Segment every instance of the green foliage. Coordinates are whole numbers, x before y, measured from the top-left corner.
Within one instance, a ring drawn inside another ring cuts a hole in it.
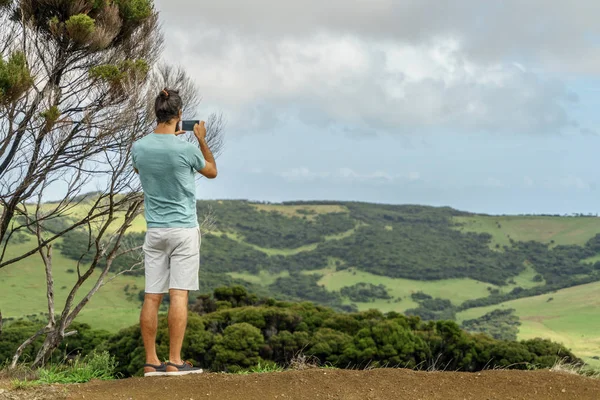
[[[374,284],[361,282],[351,286],[347,286],[342,288],[340,292],[342,296],[349,297],[351,301],[360,302],[371,302],[377,299],[390,299],[392,298],[388,293],[386,288],[383,284],[375,285]]]
[[[239,374],[262,373],[283,372],[284,370],[283,368],[272,362],[259,362],[258,364],[247,369],[242,371],[238,372]]]
[[[338,258],[365,271],[380,275],[401,278],[423,280],[432,280],[467,277],[491,283],[503,284],[506,279],[519,273],[523,268],[523,260],[512,254],[501,254],[491,251],[488,246],[489,236],[482,234],[463,234],[451,228],[450,222],[415,221],[411,223],[393,223],[391,219],[385,223],[393,226],[393,230],[387,230],[384,225],[372,225],[361,227],[353,236],[337,241],[329,241],[319,246],[318,250],[331,257]]]
[[[124,75],[117,65],[106,64],[104,65],[99,65],[91,68],[89,74],[90,72],[90,77],[97,79],[101,79],[108,82],[117,82],[123,79]]]
[[[16,100],[32,85],[33,81],[28,67],[26,58],[23,52],[17,51],[11,54],[6,61],[3,57],[0,57],[0,104]]]
[[[340,293],[328,291],[317,283],[319,275],[307,276],[299,272],[329,267],[332,257],[341,266],[385,276],[418,280],[433,280],[451,278],[472,278],[502,286],[515,278],[523,271],[525,261],[542,279],[539,285],[529,288],[513,288],[510,292],[501,287],[490,289],[489,296],[464,302],[458,309],[490,305],[517,298],[541,294],[554,290],[600,279],[600,266],[581,261],[600,252],[600,237],[593,238],[584,246],[551,246],[534,242],[515,242],[501,252],[491,250],[489,234],[464,233],[457,230],[452,218],[466,214],[447,208],[378,205],[357,203],[331,203],[336,206],[350,209],[349,213],[318,214],[306,211],[311,219],[302,219],[278,206],[271,210],[265,205],[256,206],[244,201],[199,201],[197,207],[200,216],[210,207],[213,211],[221,233],[203,237],[201,293],[210,292],[219,286],[240,284],[255,292],[283,299],[305,299],[340,309],[353,310],[353,306],[343,306]],[[224,273],[231,272],[258,275],[262,271],[275,274],[288,271],[292,274],[270,285],[259,286],[233,279]],[[60,252],[77,261],[87,250],[87,238],[73,233],[64,242]],[[421,305],[410,311],[426,319],[452,319],[455,311],[448,307],[440,310],[437,305],[429,304],[432,308]],[[110,80],[113,73],[119,74],[119,67],[98,66],[95,73]],[[115,260],[114,271],[126,270],[135,261],[132,256]],[[306,250],[283,255],[270,253],[270,249],[295,248],[312,245]],[[143,243],[143,236],[128,236],[127,240],[138,245]],[[332,241],[328,236],[343,233],[356,226],[361,226],[348,235],[341,235]],[[357,287],[345,290],[346,295],[362,290]],[[294,203],[294,207],[303,206],[308,207],[313,203]],[[419,292],[412,296],[419,303]],[[353,294],[352,302],[359,299]],[[228,306],[225,301],[220,307]]]
[[[124,20],[129,23],[139,23],[148,18],[152,15],[153,9],[153,1],[149,0],[114,0],[114,2],[119,8],[120,14]]]
[[[449,300],[437,298],[425,298],[419,301],[419,307],[406,310],[406,314],[417,316],[426,321],[445,320],[454,320],[456,317],[456,312],[455,308]]]
[[[119,68],[127,73],[131,76],[145,77],[149,70],[149,65],[147,61],[142,59],[136,59],[134,60],[128,59],[123,61],[119,64]]]
[[[476,319],[466,320],[462,322],[461,327],[467,331],[475,333],[476,332],[485,333],[498,340],[517,340],[517,335],[521,324],[518,317],[514,314],[516,310],[512,309],[507,309],[505,310],[497,309]]]
[[[72,329],[78,331],[77,335],[66,338],[56,351],[51,355],[54,361],[72,358],[80,354],[88,354],[92,351],[109,337],[109,333],[103,330],[94,330],[87,324],[83,324],[75,321],[71,326]],[[0,343],[0,365],[11,360],[19,346],[42,327],[43,323],[39,321],[25,321],[21,320],[6,324],[3,328]],[[26,348],[21,358],[25,362],[32,361],[43,342],[43,336],[41,336],[30,346]]]
[[[549,285],[559,283],[575,275],[588,275],[594,271],[594,265],[583,263],[581,261],[598,253],[600,249],[597,245],[598,239],[598,235],[589,241],[585,246],[568,245],[560,245],[548,250],[548,245],[532,241],[515,243],[515,252],[521,253],[533,266],[536,271],[544,278]]]
[[[19,231],[15,231],[12,235],[6,235],[2,240],[0,243],[3,244],[7,242],[9,242],[9,244],[20,244],[28,242],[31,240],[31,237]]]
[[[233,366],[241,368],[246,368],[260,363],[261,359],[259,355],[259,351],[264,343],[264,338],[259,329],[248,323],[243,322],[234,324],[227,327],[224,331],[222,335],[217,335],[215,339],[215,344],[213,348],[214,356],[214,367],[227,370],[227,366]]]
[[[0,9],[10,6],[13,2],[13,0],[0,0]]]
[[[25,380],[18,380],[13,381],[14,388],[24,388],[39,384],[66,384],[85,383],[94,380],[111,380],[115,378],[115,371],[117,367],[114,357],[107,352],[99,352],[93,351],[84,357],[78,357],[63,364],[51,364],[37,371],[39,378],[31,381]]]
[[[135,78],[142,79],[146,77],[149,70],[149,64],[144,60],[138,59],[136,60],[126,60],[116,64],[109,64],[99,65],[91,68],[89,72],[91,78],[105,81],[110,84],[117,85],[121,83],[128,78]]]
[[[302,274],[298,272],[291,272],[289,276],[278,278],[273,284],[269,286],[272,292],[281,293],[295,299],[302,299],[332,306],[341,310],[350,311],[354,311],[357,309],[353,306],[346,306],[342,305],[341,296],[336,292],[331,292],[316,283],[322,278],[316,274]]]
[[[287,216],[275,211],[260,211],[246,202],[236,201],[207,201],[198,203],[198,215],[204,215],[210,207],[219,223],[219,230],[235,232],[241,235],[247,243],[263,247],[276,249],[293,248],[324,241],[326,236],[341,233],[354,228],[355,224],[347,213],[319,214],[313,221],[296,217]]]
[[[17,10],[17,16],[32,22],[34,28],[45,33],[64,49],[68,49],[72,42],[68,38],[81,45],[89,45],[87,51],[94,52],[117,47],[131,39],[132,35],[148,21],[154,15],[153,0],[80,0],[75,8],[72,1],[39,0],[30,2],[29,6]],[[101,26],[103,29],[94,29]]]
[[[492,294],[487,297],[480,298],[464,301],[461,305],[457,307],[457,311],[462,311],[473,308],[489,306],[499,304],[507,301],[540,295],[575,286],[588,284],[600,280],[600,271],[595,271],[589,275],[568,277],[561,282],[525,289],[517,287],[510,292],[505,294]]]
[[[7,363],[11,360],[20,344],[22,343],[34,334],[40,327],[40,325],[27,321],[17,321],[4,325],[0,339],[0,365]],[[25,349],[22,355],[22,360],[33,360],[43,341],[39,339],[30,346]]]
[[[269,365],[269,368],[285,367],[301,352],[318,360],[320,364],[327,363],[335,367],[349,368],[399,366],[425,369],[438,367],[450,370],[475,371],[498,366],[525,369],[532,366],[550,367],[563,357],[570,362],[580,361],[561,345],[539,339],[522,342],[496,340],[484,334],[472,335],[462,331],[456,323],[450,321],[424,322],[420,318],[391,313],[385,315],[375,310],[350,314],[335,313],[332,309],[308,303],[286,303],[263,299],[250,305],[244,300],[241,307],[229,307],[200,315],[190,313],[183,357],[206,369],[234,372],[260,370],[260,366]],[[119,364],[118,371],[126,375],[140,374],[144,359],[144,352],[139,327],[133,326],[111,337],[103,347],[116,357]],[[163,359],[168,356],[168,329],[166,317],[160,317],[156,345],[159,357]],[[258,299],[238,288],[230,291],[224,287],[213,293],[212,300],[234,297],[240,299]]]
[[[74,360],[64,365],[51,365],[45,368],[40,369],[39,373],[40,375],[38,383],[47,384],[64,384],[85,383],[95,379],[100,380],[110,380],[115,378],[115,371],[117,367],[115,358],[105,351],[100,353],[93,351],[82,358],[78,357]]]
[[[70,38],[75,42],[80,44],[84,44],[88,42],[91,36],[95,30],[95,20],[84,13],[70,16],[68,20],[65,22],[65,26]]]
[[[77,261],[81,260],[85,264],[90,264],[93,260],[95,253],[94,236],[90,239],[86,231],[76,229],[68,232],[62,236],[64,239],[62,244],[58,246],[61,252],[61,254],[73,260]],[[121,272],[129,269],[136,264],[139,264],[139,255],[135,252],[130,252],[118,257],[114,259],[111,267],[111,271],[116,272]],[[123,239],[123,243],[130,247],[142,246],[144,239],[144,233],[127,233]],[[96,266],[99,268],[104,268],[106,264],[106,258],[101,258]],[[130,275],[143,275],[143,270],[139,269],[132,272],[126,272]],[[51,229],[60,229],[60,224],[61,220],[57,219],[53,226],[50,226]]]
[[[47,110],[43,112],[40,113],[40,117],[42,117],[45,121],[47,126],[51,126],[57,121],[60,116],[60,111],[58,107],[56,106],[52,106]]]
[[[411,296],[412,299],[417,302],[421,301],[426,300],[432,299],[433,297],[421,291],[417,291],[419,292],[412,293]]]

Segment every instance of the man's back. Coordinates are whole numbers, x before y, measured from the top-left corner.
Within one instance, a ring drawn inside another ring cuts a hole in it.
[[[133,144],[132,153],[134,168],[139,171],[140,178],[145,196],[145,215],[148,228],[189,228],[198,226],[196,211],[195,174],[205,166],[205,161],[199,148],[179,139],[174,134],[163,134],[151,133]]]

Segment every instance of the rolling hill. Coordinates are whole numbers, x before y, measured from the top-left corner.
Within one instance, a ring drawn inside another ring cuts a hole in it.
[[[376,308],[384,312],[393,311],[418,315],[424,318],[455,318],[458,322],[483,316],[496,309],[513,310],[520,321],[518,338],[547,337],[562,342],[580,356],[593,363],[600,354],[600,321],[596,294],[600,286],[600,218],[583,216],[571,217],[549,216],[499,216],[477,215],[452,209],[407,205],[386,205],[344,202],[323,202],[268,204],[239,201],[199,201],[199,216],[211,211],[217,222],[217,229],[203,238],[201,274],[202,292],[209,292],[217,286],[239,284],[258,294],[284,299],[307,300],[348,311]],[[0,308],[6,319],[34,318],[45,311],[44,278],[40,260],[35,256],[0,271],[0,293]],[[143,279],[139,272],[118,277],[105,285],[79,317],[78,321],[114,331],[136,322]],[[86,251],[81,239],[75,232],[58,241],[55,262],[57,297],[64,298],[68,284],[74,280],[73,271],[76,261]],[[140,217],[129,231],[128,243],[141,243],[144,223]],[[9,245],[9,253],[17,254],[31,246],[26,237]],[[126,268],[129,261],[125,259],[116,264],[116,270]]]

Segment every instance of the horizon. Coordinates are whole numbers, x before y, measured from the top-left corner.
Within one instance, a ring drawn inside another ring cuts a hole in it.
[[[217,202],[222,201],[245,202],[253,204],[280,205],[292,206],[295,205],[312,204],[321,205],[325,204],[354,203],[387,206],[410,206],[440,208],[449,208],[453,210],[469,214],[488,216],[508,217],[513,216],[525,216],[540,217],[544,216],[577,218],[590,217],[600,217],[600,212],[585,212],[575,211],[562,213],[556,212],[528,213],[490,213],[458,208],[448,205],[437,205],[413,203],[395,203],[371,201],[332,199],[296,199],[277,201],[262,200],[249,198],[197,198],[196,201],[213,201]],[[42,203],[51,204],[61,201],[54,199],[50,199]],[[77,197],[93,195],[94,191],[79,194]]]

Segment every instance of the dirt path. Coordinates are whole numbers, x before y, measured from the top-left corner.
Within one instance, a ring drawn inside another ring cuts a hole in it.
[[[51,387],[53,397],[46,397],[39,389],[34,392],[25,391],[0,393],[0,399],[39,399],[54,398],[96,400],[113,399],[136,400],[140,399],[231,400],[292,400],[336,399],[345,400],[391,400],[396,399],[451,400],[455,399],[466,400],[518,399],[529,400],[578,399],[600,400],[600,380],[592,379],[564,373],[544,371],[527,372],[519,371],[488,371],[480,373],[464,373],[442,372],[430,373],[396,369],[384,369],[365,371],[335,370],[320,370],[312,370],[250,375],[206,374],[197,376],[177,377],[137,378],[106,382],[93,382],[88,384],[69,386],[66,393],[63,387]],[[11,397],[18,394],[23,397]]]

